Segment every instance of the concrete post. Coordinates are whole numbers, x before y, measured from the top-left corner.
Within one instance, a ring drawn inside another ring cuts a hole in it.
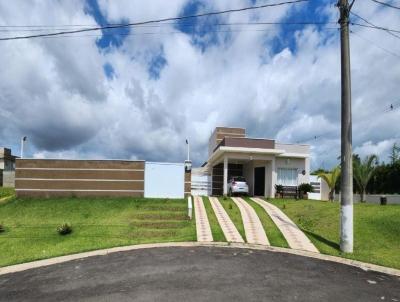
[[[223,194],[225,197],[228,193],[227,185],[228,183],[228,159],[225,155],[224,159],[223,174]]]
[[[340,239],[340,248],[342,252],[353,253],[353,182],[352,159],[352,124],[351,101],[351,81],[350,58],[349,31],[349,15],[353,2],[350,6],[347,0],[339,0],[338,6],[340,11],[341,45],[341,194]]]
[[[273,158],[271,162],[271,188],[270,197],[273,198],[275,197],[275,186],[277,179],[276,165],[275,158]]]

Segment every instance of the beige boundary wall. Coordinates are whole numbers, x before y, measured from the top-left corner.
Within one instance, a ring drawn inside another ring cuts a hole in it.
[[[70,196],[119,196],[144,197],[144,184],[145,162],[141,161],[113,160],[73,160],[51,159],[17,159],[16,164],[15,187],[17,196],[37,197]]]

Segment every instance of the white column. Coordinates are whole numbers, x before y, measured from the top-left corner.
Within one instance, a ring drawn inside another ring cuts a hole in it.
[[[269,168],[268,170],[268,165],[266,162],[265,168],[264,185],[264,197],[268,197],[268,174]]]
[[[270,197],[273,198],[275,197],[275,186],[277,179],[276,162],[274,157],[271,162],[271,186]]]
[[[228,159],[225,155],[224,159],[223,176],[223,194],[224,196],[228,194],[227,184],[228,182]]]

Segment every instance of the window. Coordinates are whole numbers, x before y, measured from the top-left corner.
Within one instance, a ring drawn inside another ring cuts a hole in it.
[[[277,183],[278,184],[286,186],[297,186],[297,177],[298,177],[297,173],[297,169],[283,168],[278,168]]]

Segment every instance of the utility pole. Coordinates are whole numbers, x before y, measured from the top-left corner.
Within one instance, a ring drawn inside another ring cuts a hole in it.
[[[351,81],[349,35],[349,16],[351,8],[354,3],[349,4],[347,0],[338,0],[338,6],[340,13],[340,17],[339,21],[340,27],[341,51],[341,185],[340,229],[340,250],[349,254],[353,252],[353,184],[352,149],[352,125],[351,102]]]

